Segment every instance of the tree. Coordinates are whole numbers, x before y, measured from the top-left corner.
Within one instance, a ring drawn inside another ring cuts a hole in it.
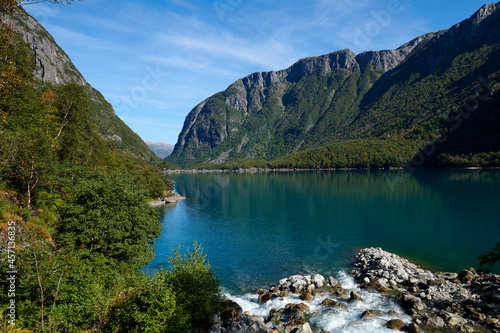
[[[155,272],[152,278],[147,278],[142,285],[137,287],[117,300],[110,309],[104,332],[126,332],[149,333],[182,332],[185,324],[178,318],[176,297],[168,280],[168,272],[164,270],[160,270]]]
[[[485,272],[490,273],[493,269],[494,266],[496,262],[500,260],[500,242],[497,242],[493,248],[487,253],[480,256],[479,257],[479,270]]]
[[[214,271],[206,261],[206,257],[202,252],[201,246],[194,242],[192,251],[188,250],[183,256],[177,249],[169,260],[171,266],[167,269],[160,269],[140,285],[116,301],[109,311],[109,317],[104,332],[129,332],[170,333],[185,332],[189,330],[206,329],[212,316],[220,310],[223,299],[220,288],[220,282]]]
[[[34,129],[30,131],[24,131],[20,130],[14,134],[14,140],[16,140],[16,147],[13,156],[12,166],[10,172],[10,177],[20,188],[25,189],[27,206],[31,206],[31,202],[33,197],[34,191],[40,184],[50,171],[54,156],[53,151],[50,146],[50,140],[41,133],[39,129]]]
[[[154,250],[149,246],[160,235],[161,225],[157,218],[157,211],[151,208],[146,201],[147,195],[145,191],[131,179],[128,174],[94,172],[94,173],[79,181],[75,188],[74,193],[62,209],[61,220],[57,227],[56,240],[61,244],[75,248],[83,245],[92,252],[101,253],[107,258],[128,263],[138,268],[147,263],[154,257]]]
[[[191,252],[188,247],[186,254],[182,255],[178,248],[168,260],[171,265],[168,280],[177,296],[177,305],[184,322],[189,323],[187,329],[208,328],[209,321],[213,314],[219,311],[223,299],[220,288],[220,281],[211,267],[206,261],[206,255],[203,254],[203,249],[195,241]]]

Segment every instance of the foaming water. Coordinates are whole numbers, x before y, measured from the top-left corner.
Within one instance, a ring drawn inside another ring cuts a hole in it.
[[[290,303],[298,304],[303,303],[307,305],[310,309],[309,313],[310,317],[309,321],[315,329],[323,329],[335,332],[347,333],[368,332],[394,332],[386,327],[386,321],[397,318],[402,320],[407,324],[411,323],[411,317],[405,314],[402,308],[393,300],[378,293],[372,293],[358,288],[353,278],[349,276],[344,272],[338,272],[337,277],[341,283],[343,288],[348,290],[348,292],[354,290],[360,293],[364,301],[358,301],[350,302],[346,299],[340,299],[330,293],[319,294],[311,301],[302,301],[297,294],[290,294],[290,296],[285,298],[279,297],[271,300],[263,304],[258,304],[258,295],[253,293],[248,293],[240,295],[226,293],[226,297],[236,302],[242,307],[243,311],[247,311],[252,315],[256,315],[264,317],[268,316],[271,309],[281,309]],[[349,311],[336,310],[322,306],[321,303],[328,298],[334,299],[346,307]],[[364,311],[370,311],[376,314],[377,318],[364,319],[360,318]]]

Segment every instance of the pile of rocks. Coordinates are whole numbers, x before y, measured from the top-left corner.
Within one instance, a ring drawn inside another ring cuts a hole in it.
[[[209,333],[311,333],[330,333],[322,329],[313,331],[308,321],[314,313],[305,302],[296,303],[297,293],[302,301],[312,301],[316,297],[323,296],[318,300],[321,304],[322,311],[327,311],[332,315],[336,315],[342,312],[349,312],[346,305],[353,302],[364,302],[358,291],[344,289],[338,279],[332,277],[326,278],[319,274],[313,275],[294,275],[279,281],[279,284],[265,289],[256,289],[255,292],[258,296],[258,303],[262,305],[276,298],[283,300],[295,293],[295,303],[288,303],[282,308],[272,308],[266,317],[253,316],[246,312],[236,303],[232,301],[226,301],[224,310],[212,320],[212,326]],[[381,319],[377,315],[384,315],[383,311],[371,310],[363,313],[360,317],[360,321],[366,320]],[[387,320],[387,327],[397,329],[408,326],[402,321],[397,319]],[[342,300],[340,302],[331,298]],[[388,314],[393,316],[397,313]]]
[[[262,304],[276,297],[288,297],[290,293],[301,294],[300,298],[303,300],[308,301],[313,299],[316,293],[328,291],[336,294],[341,298],[345,298],[347,294],[347,290],[343,289],[338,279],[331,277],[325,279],[320,273],[313,276],[309,275],[301,276],[303,275],[294,275],[288,278],[283,279],[279,281],[279,285],[270,287],[268,290],[258,289],[255,291],[259,295],[258,302]]]
[[[359,288],[385,295],[396,299],[411,316],[407,323],[397,318],[400,314],[388,312],[390,320],[385,319],[385,326],[391,329],[412,332],[500,332],[500,276],[489,274],[479,274],[472,269],[456,273],[435,273],[425,270],[403,258],[378,248],[369,248],[358,251],[351,274],[360,283]],[[213,318],[210,333],[327,333],[327,331],[313,331],[308,321],[312,314],[308,305],[304,303],[289,303],[279,309],[271,309],[267,317],[254,316],[244,311],[236,302],[226,301],[223,312]],[[351,302],[363,302],[361,295],[358,291],[344,289],[338,279],[332,277],[326,278],[319,274],[313,275],[294,275],[279,281],[279,284],[265,289],[257,289],[258,303],[264,304],[276,298],[285,299],[292,294],[298,294],[304,302],[314,300],[317,296],[322,308],[333,315],[338,315],[349,307]],[[384,320],[388,315],[379,310],[366,310],[358,317],[358,321],[373,320]]]
[[[464,270],[459,273],[434,273],[423,269],[403,258],[378,248],[361,249],[357,254],[354,267],[351,273],[361,283],[360,287],[379,291],[398,299],[413,317],[413,331],[434,329],[461,332],[500,332],[500,277],[492,274],[477,274],[474,269]]]
[[[246,312],[242,312],[242,308],[237,303],[230,301],[226,301],[224,305],[224,310],[213,318],[209,333],[299,333],[314,333],[308,322],[303,319],[304,314],[310,310],[305,304],[289,304],[281,311],[271,310],[270,316],[265,318],[258,316],[252,316]],[[272,321],[276,321],[277,316],[281,316],[283,314],[287,315],[290,319],[285,323],[274,324],[272,328],[265,324]],[[323,333],[329,332],[321,331]]]

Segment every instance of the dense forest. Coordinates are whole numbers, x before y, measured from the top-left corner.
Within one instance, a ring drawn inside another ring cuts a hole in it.
[[[74,83],[55,85],[35,79],[32,49],[10,25],[2,22],[0,29],[0,238],[2,253],[0,264],[0,303],[4,305],[0,311],[0,326],[2,331],[13,330],[17,332],[78,332],[96,329],[107,332],[179,332],[206,325],[210,316],[216,311],[221,299],[218,279],[208,264],[198,243],[184,255],[178,250],[171,255],[169,268],[148,276],[139,270],[155,256],[151,245],[160,234],[161,228],[156,212],[147,202],[173,190],[173,183],[161,175],[159,166],[118,147],[114,141],[106,141],[98,132],[99,125],[87,89]],[[0,15],[26,15],[20,5],[27,1],[7,0],[0,2]]]

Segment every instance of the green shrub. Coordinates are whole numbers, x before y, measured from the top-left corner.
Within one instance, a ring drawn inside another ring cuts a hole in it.
[[[173,257],[168,258],[171,266],[168,272],[168,280],[172,287],[177,297],[177,304],[182,320],[188,323],[186,329],[204,328],[208,328],[208,323],[213,314],[220,310],[220,305],[223,299],[220,287],[220,281],[215,272],[206,261],[206,255],[202,254],[202,247],[194,242],[192,252],[188,249],[186,254],[181,255],[178,248],[174,253]]]
[[[188,249],[186,254],[181,255],[179,250],[175,251],[173,257],[169,257],[170,269],[160,269],[151,277],[147,278],[142,284],[120,299],[111,307],[107,324],[105,328],[105,332],[157,332],[176,333],[198,328],[208,328],[210,318],[219,311],[223,299],[221,292],[219,279],[215,276],[215,272],[206,261],[206,257],[202,252],[201,246],[194,243],[192,252]]]
[[[161,225],[157,218],[157,212],[146,203],[147,194],[144,190],[125,175],[114,173],[104,173],[96,172],[79,181],[73,194],[62,209],[62,220],[58,226],[55,238],[62,246],[79,247],[82,243],[94,253],[101,253],[107,258],[128,263],[137,268],[149,262],[154,256],[153,250],[149,245],[160,235]]]
[[[176,305],[176,297],[168,280],[168,272],[163,270],[159,270],[140,287],[135,289],[114,304],[111,308],[107,325],[104,331],[109,332],[142,332],[146,333],[167,332],[182,332],[185,325],[179,317]]]

